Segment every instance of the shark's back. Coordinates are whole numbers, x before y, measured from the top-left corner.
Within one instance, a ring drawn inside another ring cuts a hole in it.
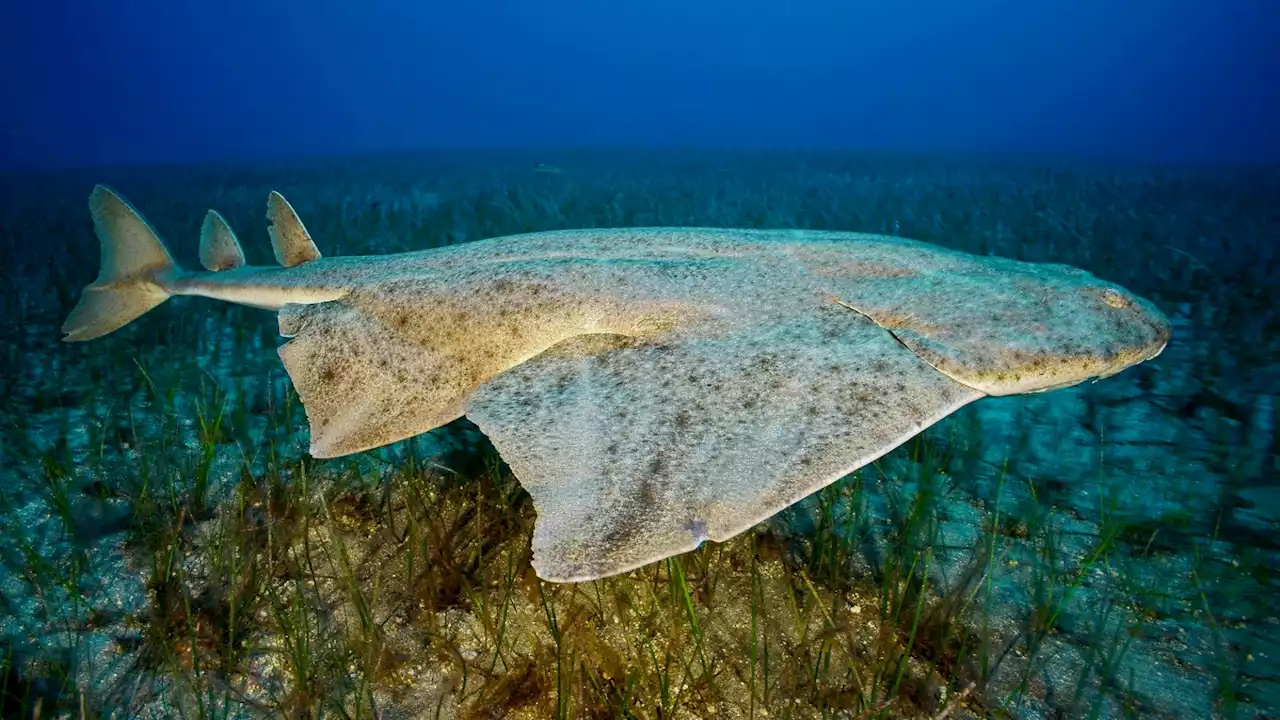
[[[969,255],[920,242],[884,236],[821,231],[694,228],[582,229],[497,238],[420,252],[370,257],[322,258],[285,200],[273,194],[268,208],[278,268],[250,268],[221,217],[211,218],[201,255],[208,274],[183,273],[136,210],[110,192],[95,190],[93,209],[104,248],[104,270],[67,322],[68,340],[88,339],[111,331],[181,290],[279,310],[282,360],[307,411],[314,456],[333,457],[380,446],[427,431],[466,414],[488,435],[532,497],[539,516],[533,540],[535,568],[547,580],[580,580],[614,574],[735,534],[881,455],[963,405],[985,395],[1034,392],[1111,374],[1159,353],[1169,338],[1169,322],[1148,302],[1078,269]]]

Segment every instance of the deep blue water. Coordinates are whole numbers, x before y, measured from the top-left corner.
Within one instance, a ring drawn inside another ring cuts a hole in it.
[[[959,698],[971,681],[974,716],[1060,717],[1277,717],[1280,706],[1280,75],[1280,3],[1275,0],[1048,0],[739,2],[269,1],[15,0],[0,4],[0,453],[0,716],[69,713],[166,714],[185,691],[163,678],[191,678],[193,628],[214,628],[209,656],[227,660],[203,688],[234,708],[225,718],[304,709],[279,693],[280,668],[242,676],[235,618],[266,622],[268,640],[291,631],[220,600],[194,614],[221,582],[201,565],[223,551],[212,530],[224,515],[246,539],[269,522],[231,493],[298,493],[270,509],[271,528],[320,512],[297,479],[314,471],[324,494],[341,491],[348,465],[307,463],[307,424],[273,349],[281,342],[275,314],[180,297],[94,344],[61,344],[58,327],[99,269],[99,247],[85,202],[95,182],[115,186],[143,212],[185,268],[195,269],[201,219],[217,208],[240,236],[250,264],[273,263],[263,207],[269,190],[284,192],[327,257],[416,250],[541,229],[662,225],[827,229],[896,234],[982,255],[1072,264],[1147,297],[1173,320],[1174,338],[1162,356],[1108,380],[1040,396],[981,400],[883,459],[873,487],[847,477],[851,555],[829,587],[873,585],[912,552],[940,597],[974,597],[965,582],[996,577],[963,621],[988,644],[1041,635],[998,672],[966,663],[945,634],[910,651],[926,667],[955,670],[940,686]],[[921,546],[900,539],[898,511],[938,483],[929,511],[944,533]],[[343,647],[318,645],[335,674],[311,699],[332,711],[354,701]],[[790,690],[822,713],[880,706],[871,695],[850,705],[815,675]],[[393,445],[390,456],[456,436],[470,442],[450,460],[480,467],[490,458],[461,420],[449,431]],[[345,604],[305,601],[284,603],[334,636]],[[541,701],[560,707],[559,665],[537,648]],[[404,656],[430,665],[450,640],[404,635]],[[459,575],[472,587],[512,588],[497,561]],[[716,647],[726,688],[742,678],[736,641]],[[423,678],[386,718],[407,716],[438,688]],[[516,570],[528,567],[529,533],[507,537]],[[232,587],[258,611],[270,595],[252,580]],[[288,573],[262,553],[250,578],[279,579]],[[710,625],[730,615],[699,595],[696,612]],[[941,700],[916,687],[908,695],[932,716]],[[798,505],[786,531],[817,532]],[[227,421],[210,432],[206,410],[225,406]],[[483,695],[521,676],[518,663]],[[176,576],[171,559],[180,545],[188,560]]]
[[[837,0],[773,3],[745,0],[610,2],[543,0],[473,2],[229,0],[219,2],[18,0],[0,6],[0,163],[13,166],[192,161],[434,148],[559,146],[798,147],[1075,154],[1128,158],[1269,163],[1280,160],[1279,4],[1268,0],[1143,0],[1120,2],[1066,0],[872,3]]]

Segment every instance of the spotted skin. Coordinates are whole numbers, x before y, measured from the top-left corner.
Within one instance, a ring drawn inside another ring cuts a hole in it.
[[[429,431],[466,414],[488,435],[532,498],[538,515],[533,541],[535,569],[548,581],[578,581],[614,575],[694,548],[706,540],[724,541],[885,453],[963,405],[984,396],[1037,392],[1109,375],[1159,354],[1170,338],[1169,322],[1152,304],[1077,268],[970,255],[902,238],[839,232],[689,228],[646,228],[552,231],[388,256],[322,258],[287,201],[273,193],[268,212],[279,268],[245,267],[229,227],[203,255],[219,272],[190,273],[177,268],[153,229],[119,195],[99,186],[90,201],[104,250],[104,270],[63,326],[69,340],[87,340],[110,332],[173,295],[199,295],[278,311],[283,343],[278,352],[306,409],[315,457],[335,457],[374,448]]]
[[[1168,339],[1168,322],[1146,302],[1077,269],[970,256],[907,240],[854,234],[667,229],[557,232],[493,240],[455,248],[394,278],[355,283],[341,301],[281,311],[282,331],[296,336],[280,352],[312,419],[313,454],[341,455],[417,434],[465,414],[487,434],[533,498],[539,516],[534,538],[534,567],[545,580],[578,581],[611,575],[735,535],[881,455],[974,398],[1048,389],[1111,373],[1157,354]],[[314,330],[288,332],[293,317],[311,319]]]

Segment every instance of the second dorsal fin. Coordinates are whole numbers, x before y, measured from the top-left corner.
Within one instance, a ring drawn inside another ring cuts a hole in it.
[[[280,193],[273,191],[269,194],[267,218],[270,224],[268,228],[276,261],[286,267],[291,267],[322,258],[321,255],[294,209]]]
[[[235,234],[223,216],[215,210],[209,210],[202,226],[199,251],[200,262],[205,269],[213,272],[237,268],[245,265],[245,257],[241,246]]]

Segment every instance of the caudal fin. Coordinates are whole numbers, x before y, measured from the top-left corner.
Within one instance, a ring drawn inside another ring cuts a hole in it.
[[[63,324],[64,341],[83,341],[100,337],[122,327],[166,300],[171,294],[164,288],[180,271],[156,232],[130,204],[109,188],[100,185],[95,187],[89,198],[89,207],[101,246],[101,264],[98,278],[84,289],[80,299]]]

